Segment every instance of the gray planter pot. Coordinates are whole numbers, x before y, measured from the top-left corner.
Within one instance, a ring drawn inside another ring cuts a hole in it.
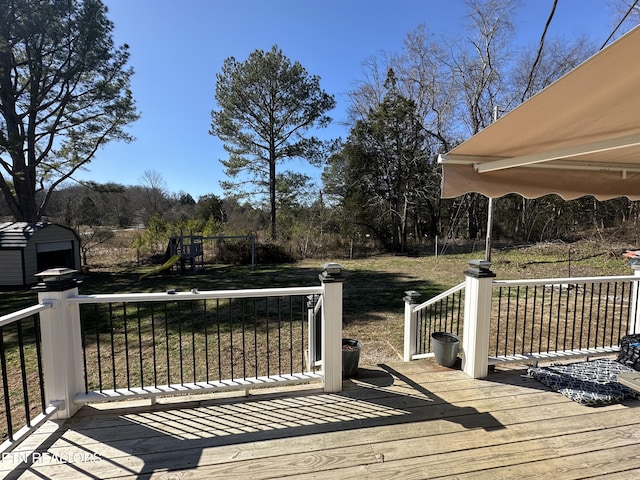
[[[431,334],[433,350],[436,363],[443,366],[448,367],[453,366],[456,361],[459,349],[459,337],[450,333],[444,332],[435,332]]]
[[[342,339],[342,374],[344,378],[349,378],[355,376],[357,373],[361,348],[362,348],[362,344],[358,341],[354,339]]]

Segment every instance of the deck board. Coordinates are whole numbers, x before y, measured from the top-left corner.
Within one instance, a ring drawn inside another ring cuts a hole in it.
[[[181,402],[170,401],[153,405],[138,402],[86,406],[57,430],[51,421],[27,443],[16,450],[15,455],[28,455],[36,442],[43,441],[40,461],[28,465],[5,458],[0,466],[0,476],[23,479],[126,478],[188,479],[237,478],[267,479],[284,478],[344,479],[353,477],[383,479],[466,478],[581,478],[599,475],[613,480],[640,468],[640,409],[640,400],[598,408],[581,406],[552,391],[512,367],[490,374],[487,379],[473,380],[458,370],[441,368],[426,358],[412,362],[363,368],[357,378],[344,381],[344,392],[329,395],[314,387],[257,392],[247,397],[210,395]],[[66,463],[52,461],[53,455],[72,460]]]

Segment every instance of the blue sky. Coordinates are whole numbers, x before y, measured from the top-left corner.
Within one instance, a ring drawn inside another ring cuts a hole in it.
[[[323,137],[347,137],[348,129],[338,123],[346,119],[347,93],[363,75],[362,61],[383,52],[397,52],[401,50],[405,35],[422,24],[437,37],[464,35],[466,22],[464,0],[191,0],[183,2],[172,0],[104,0],[115,27],[114,36],[117,44],[129,43],[131,55],[130,63],[136,71],[131,86],[142,118],[129,127],[129,132],[138,139],[132,143],[113,143],[100,150],[84,172],[75,175],[77,179],[104,182],[112,181],[126,185],[140,184],[144,171],[153,170],[162,175],[170,192],[188,191],[195,199],[206,193],[223,194],[218,183],[225,178],[219,159],[226,157],[220,141],[209,134],[210,112],[214,108],[215,76],[220,70],[225,58],[232,56],[242,62],[255,49],[269,50],[276,43],[290,60],[300,62],[310,74],[321,76],[321,87],[336,98],[337,106],[330,114],[336,123],[322,133]],[[613,13],[609,0],[560,0],[550,34],[571,38],[585,33],[598,45],[605,41],[619,20]],[[553,2],[549,0],[524,0],[524,6],[516,20],[518,44],[537,44]],[[316,177],[320,170],[310,170],[301,163],[299,168]]]

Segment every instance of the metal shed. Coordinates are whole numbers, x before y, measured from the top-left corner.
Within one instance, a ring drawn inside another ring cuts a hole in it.
[[[49,268],[64,267],[80,270],[81,265],[80,254],[80,239],[72,229],[52,223],[43,223],[9,222],[0,224],[0,286],[23,286],[37,283],[38,279],[34,275]]]

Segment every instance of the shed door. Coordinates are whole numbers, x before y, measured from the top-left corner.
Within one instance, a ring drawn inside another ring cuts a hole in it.
[[[56,242],[44,242],[36,244],[38,271],[40,272],[52,268],[62,267],[75,268],[73,252],[73,241],[58,241]]]
[[[38,253],[45,252],[59,251],[68,250],[72,250],[73,248],[72,241],[58,241],[56,242],[45,242],[36,244],[36,250]]]

